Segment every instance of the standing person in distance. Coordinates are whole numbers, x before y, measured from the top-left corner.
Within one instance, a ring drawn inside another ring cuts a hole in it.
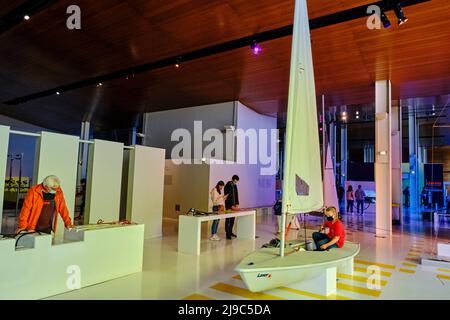
[[[404,202],[404,206],[406,207],[409,207],[410,203],[410,195],[409,186],[408,186],[403,190],[404,200],[405,198]]]
[[[364,207],[365,197],[366,195],[361,185],[358,185],[358,189],[355,192],[355,196],[357,204],[357,213],[361,213],[362,216],[364,212]]]
[[[219,181],[216,185],[211,191],[210,193],[213,206],[212,207],[212,211],[215,212],[219,212],[224,211],[225,205],[225,200],[226,200],[228,196],[223,194],[223,191],[225,184],[223,181]],[[218,219],[212,222],[211,234],[212,234],[210,240],[215,241],[217,241],[222,240],[217,236],[217,232],[219,225],[220,220]]]
[[[347,207],[347,213],[353,213],[354,195],[352,185],[349,185],[346,193]]]
[[[226,210],[239,210],[239,201],[237,185],[239,178],[237,175],[233,175],[232,180],[228,182],[225,187],[224,194],[228,197],[225,201],[225,206]],[[230,218],[226,218],[225,224],[226,238],[229,240],[237,236],[233,232],[232,233],[235,219],[234,217]]]
[[[337,192],[339,204],[339,212],[343,213],[344,211],[345,213],[345,199],[344,201],[345,190],[343,186],[339,184],[338,189],[337,187]]]

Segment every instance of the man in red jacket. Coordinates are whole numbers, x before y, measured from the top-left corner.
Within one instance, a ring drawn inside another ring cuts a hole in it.
[[[64,222],[66,228],[69,229],[73,227],[68,210],[60,184],[60,179],[53,175],[46,177],[42,183],[29,189],[25,198],[18,222],[18,227],[16,233],[26,230],[27,231],[39,231],[45,233],[56,232],[58,212],[60,214]]]

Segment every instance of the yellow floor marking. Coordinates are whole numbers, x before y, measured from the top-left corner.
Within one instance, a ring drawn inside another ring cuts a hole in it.
[[[401,268],[399,271],[405,273],[415,274],[416,272],[416,270],[413,270]]]
[[[374,262],[367,261],[354,259],[354,263],[368,265],[375,265],[384,268],[391,269],[395,269],[395,266],[387,264],[383,264]]]
[[[417,267],[417,264],[405,263],[401,264],[404,266],[413,267]]]
[[[333,294],[334,295],[325,296],[308,292],[295,289],[287,287],[281,287],[277,288],[277,289],[288,292],[301,295],[319,299],[322,300],[356,300],[351,298],[340,296]]]
[[[351,280],[360,282],[367,283],[367,282],[369,279],[368,277],[364,277],[360,276],[344,274],[338,273],[337,276],[339,278]],[[385,280],[380,280],[380,284],[384,287],[387,283],[387,281]]]
[[[414,258],[406,258],[404,259],[412,262],[418,263],[418,259]]]
[[[341,290],[344,290],[358,293],[375,297],[379,297],[381,295],[381,291],[379,290],[374,290],[356,286],[340,283],[338,281],[337,286],[337,288]]]
[[[367,271],[367,269],[358,267],[354,267],[354,271],[360,272],[364,273],[369,274]],[[379,273],[383,276],[389,277],[393,274],[390,272],[382,271]]]
[[[408,253],[408,256],[416,257],[420,257],[422,255],[418,254]]]
[[[441,279],[450,280],[450,276],[445,275],[441,275],[439,274],[438,273],[437,278]]]
[[[255,293],[243,288],[231,285],[224,283],[218,283],[210,287],[212,289],[238,296],[253,300],[287,300],[287,299],[267,294],[261,293]]]
[[[193,294],[191,295],[186,297],[181,300],[215,300],[211,298],[203,295],[197,294]]]
[[[279,287],[278,290],[281,290],[297,294],[315,298],[323,300],[354,300],[354,299],[346,297],[336,295],[324,296],[308,292],[295,289],[287,287]],[[238,280],[242,280],[242,279],[239,274],[231,278]]]
[[[450,273],[450,269],[438,268],[437,270],[439,271],[446,272]]]

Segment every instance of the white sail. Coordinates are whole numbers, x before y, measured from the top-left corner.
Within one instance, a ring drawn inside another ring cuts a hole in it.
[[[339,211],[339,204],[336,187],[335,182],[335,177],[333,163],[331,156],[331,149],[328,143],[326,153],[327,153],[326,157],[326,161],[323,178],[323,183],[324,203],[326,207],[334,206]]]
[[[296,0],[292,45],[290,78],[287,116],[284,173],[283,192],[283,212],[294,214],[313,211],[319,209],[323,206],[323,195],[321,165],[317,113],[315,86],[308,14],[306,0]]]

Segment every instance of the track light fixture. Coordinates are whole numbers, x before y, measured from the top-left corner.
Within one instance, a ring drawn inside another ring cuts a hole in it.
[[[385,28],[389,28],[391,26],[391,22],[390,21],[383,10],[382,10],[380,14],[380,19],[384,27]]]
[[[177,68],[180,68],[181,64],[182,57],[181,56],[177,58],[174,65],[176,69]]]
[[[398,19],[398,24],[399,26],[403,24],[408,21],[408,19],[404,14],[403,9],[400,3],[394,9],[396,15]]]
[[[262,52],[262,48],[261,47],[255,39],[251,45],[251,49],[254,55],[258,55]]]

